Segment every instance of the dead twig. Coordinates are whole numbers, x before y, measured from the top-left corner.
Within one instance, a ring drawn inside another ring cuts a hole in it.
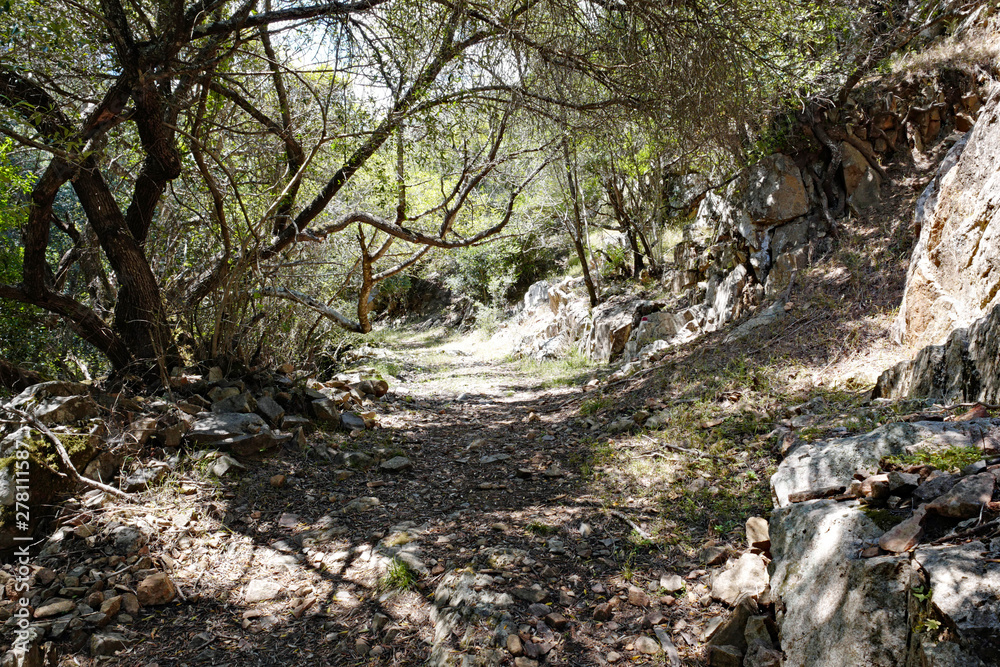
[[[620,519],[630,526],[638,535],[644,539],[652,541],[652,535],[644,530],[620,511],[616,510],[606,510],[608,514]]]
[[[0,406],[4,410],[19,417],[25,423],[36,429],[53,444],[70,478],[76,482],[128,500],[132,499],[130,494],[100,482],[83,477],[75,467],[68,452],[55,433],[28,413],[15,408]]]
[[[698,456],[700,458],[720,458],[716,456],[699,450],[687,448],[660,441],[659,441],[644,434],[641,436],[648,441],[657,445],[676,451],[690,454]]]
[[[953,532],[929,543],[931,545],[937,545],[968,537],[979,536],[990,532],[991,529],[998,529],[1000,532],[1000,518],[998,518],[976,527],[960,532]]]

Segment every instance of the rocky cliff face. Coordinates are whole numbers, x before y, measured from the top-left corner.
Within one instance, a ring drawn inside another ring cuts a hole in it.
[[[953,149],[918,201],[914,222],[921,232],[909,268],[906,291],[895,328],[898,339],[916,347],[943,343],[954,329],[967,327],[1000,302],[1000,171],[996,168],[1000,149],[1000,86],[994,86],[976,125]]]
[[[873,392],[873,398],[929,398],[950,402],[977,401],[1000,402],[1000,220],[1000,171],[996,167],[1000,154],[1000,86],[995,86],[977,124],[952,150],[919,200],[914,219],[921,232],[911,260],[903,302],[894,328],[898,339],[923,347],[913,359],[902,362],[882,374]]]

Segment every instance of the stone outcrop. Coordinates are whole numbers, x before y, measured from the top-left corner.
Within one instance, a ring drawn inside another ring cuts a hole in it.
[[[1000,87],[995,86],[974,128],[953,147],[934,178],[918,200],[914,222],[920,233],[909,267],[904,297],[894,329],[897,338],[917,347],[943,343],[954,329],[967,327],[1000,302],[1000,172],[996,169],[997,157],[1000,153]]]
[[[955,422],[921,422],[888,424],[868,434],[802,444],[792,450],[772,478],[772,491],[777,506],[770,519],[770,595],[776,606],[776,619],[784,664],[803,667],[865,665],[888,667],[944,667],[952,665],[996,665],[1000,656],[1000,574],[1000,540],[963,542],[966,518],[976,526],[984,510],[995,512],[1000,465],[988,466],[986,460],[966,468],[961,476],[918,465],[887,473],[878,471],[884,456],[943,451],[955,447],[982,447],[1000,433],[1000,419],[974,419]],[[924,528],[933,524],[937,541],[928,544]],[[986,447],[983,456],[992,461],[999,449]],[[902,522],[886,526],[886,516]]]
[[[993,306],[986,316],[976,321],[968,328],[959,328],[952,331],[944,343],[926,346],[912,359],[901,362],[883,372],[872,392],[872,397],[893,399],[928,398],[953,403],[981,401],[988,403],[1000,403],[1000,304]]]

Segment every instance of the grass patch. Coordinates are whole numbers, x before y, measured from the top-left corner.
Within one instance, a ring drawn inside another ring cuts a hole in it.
[[[551,360],[538,360],[530,358],[509,358],[508,360],[517,370],[538,378],[540,388],[545,389],[562,386],[573,386],[580,385],[588,379],[595,366],[584,354],[574,347],[560,358]]]
[[[418,577],[418,573],[411,568],[408,564],[398,558],[394,558],[389,562],[387,573],[378,581],[378,589],[385,591],[404,591],[412,589],[416,584]]]
[[[614,404],[614,399],[609,396],[602,396],[584,400],[580,406],[579,411],[582,416],[590,416],[595,414],[610,407]]]
[[[919,451],[913,454],[887,457],[883,460],[883,464],[899,467],[906,467],[912,465],[928,465],[941,470],[960,469],[983,458],[983,453],[974,447],[965,447],[953,446],[944,450],[932,451]]]
[[[558,527],[549,525],[536,520],[529,523],[525,528],[526,531],[535,535],[542,537],[556,534],[558,531]]]

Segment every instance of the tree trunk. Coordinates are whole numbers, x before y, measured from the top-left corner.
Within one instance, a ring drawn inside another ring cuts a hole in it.
[[[585,249],[582,242],[583,230],[579,189],[575,174],[575,167],[570,155],[568,139],[563,139],[563,153],[569,191],[573,205],[573,223],[571,233],[571,237],[582,267],[585,284],[587,288],[591,307],[596,307],[599,303],[594,283],[589,268],[589,263]]]

